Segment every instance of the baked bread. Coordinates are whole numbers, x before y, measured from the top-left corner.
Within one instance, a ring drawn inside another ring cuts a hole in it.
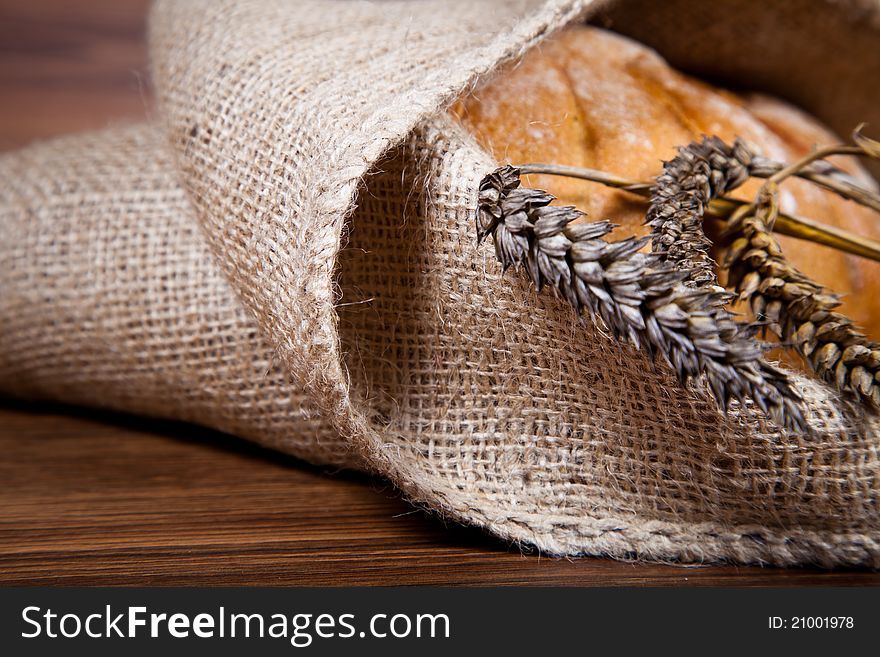
[[[791,162],[817,145],[841,141],[818,121],[781,100],[759,95],[737,95],[675,72],[657,53],[627,38],[597,28],[581,27],[566,31],[505,69],[453,106],[453,112],[483,147],[490,151],[500,163],[544,162],[594,168],[645,181],[659,174],[662,161],[673,158],[676,148],[709,134],[729,142],[740,136],[761,154],[780,162]],[[811,277],[844,297],[841,311],[855,320],[871,337],[880,337],[880,304],[874,294],[880,282],[880,263],[801,240],[778,236],[788,260]],[[549,191],[563,204],[572,204],[587,212],[588,219],[608,219],[622,226],[611,237],[620,238],[649,232],[644,223],[646,203],[630,194],[580,180],[552,176],[534,175],[525,177],[524,184]],[[789,179],[781,186],[781,209],[874,238],[880,238],[880,215],[798,179]],[[873,187],[877,185],[854,158],[832,157],[831,161]],[[751,200],[761,182],[753,179],[732,195]],[[710,237],[717,234],[718,222],[710,219],[705,226]],[[801,364],[798,356],[784,352],[789,364]],[[770,357],[784,357],[775,351]]]

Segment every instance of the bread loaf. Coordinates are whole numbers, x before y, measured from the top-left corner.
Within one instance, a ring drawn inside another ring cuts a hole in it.
[[[594,168],[645,181],[658,175],[663,161],[673,158],[676,148],[709,134],[729,142],[740,136],[764,156],[788,163],[817,145],[837,142],[841,139],[807,114],[778,99],[752,94],[737,94],[714,87],[673,70],[657,53],[627,38],[597,28],[581,27],[567,31],[499,73],[452,108],[455,114],[481,144],[503,163],[543,162]],[[814,279],[845,297],[841,310],[854,319],[872,337],[880,336],[880,304],[873,293],[880,282],[880,264],[806,241],[780,236],[781,245],[790,261]],[[644,223],[646,202],[627,193],[580,180],[532,174],[523,183],[555,194],[562,204],[575,204],[593,219],[609,219],[621,226],[613,236],[620,238],[649,232]],[[880,215],[798,179],[785,181],[780,196],[782,210],[875,238],[880,238]],[[832,158],[833,162],[873,187],[877,185],[853,158]],[[753,179],[733,194],[741,198],[752,199],[761,182]],[[708,218],[705,227],[708,235],[717,237],[719,222]],[[789,364],[800,364],[799,357],[786,353]]]

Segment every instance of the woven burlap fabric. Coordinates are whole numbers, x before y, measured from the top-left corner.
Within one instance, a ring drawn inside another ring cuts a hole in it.
[[[16,396],[49,399],[199,422],[283,449],[291,433],[298,436],[297,451],[309,460],[352,466],[356,463],[337,437],[316,414],[314,404],[290,385],[282,367],[214,263],[176,177],[169,153],[158,131],[146,125],[51,141],[0,158],[2,246],[0,250],[0,379],[3,389]]]
[[[0,387],[15,396],[53,399],[194,421],[237,434],[319,463],[366,469],[387,476],[418,504],[553,554],[585,553],[660,559],[880,565],[878,423],[816,382],[799,379],[815,432],[807,437],[781,434],[751,406],[722,417],[701,388],[683,393],[665,368],[576,319],[561,301],[533,289],[513,271],[503,276],[489,248],[476,246],[472,227],[478,181],[496,165],[442,111],[443,105],[501,63],[517,56],[566,23],[591,15],[590,2],[409,2],[161,2],[152,13],[151,52],[159,105],[159,122],[40,144],[0,159],[0,227]],[[787,33],[790,47],[813,47],[809,29]],[[625,4],[606,7],[608,20],[622,21]],[[831,8],[846,23],[850,5]],[[830,118],[844,123],[854,103]]]

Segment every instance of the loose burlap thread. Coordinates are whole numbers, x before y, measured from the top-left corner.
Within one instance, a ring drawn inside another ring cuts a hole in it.
[[[784,434],[751,405],[722,416],[700,386],[684,392],[664,366],[577,320],[561,300],[534,291],[523,276],[502,273],[489,248],[476,247],[473,228],[477,184],[496,165],[442,109],[487,74],[573,21],[600,15],[623,30],[637,28],[637,2],[306,2],[170,0],[153,8],[150,43],[160,113],[156,123],[55,140],[0,157],[0,223],[4,237],[0,252],[0,389],[16,396],[63,401],[199,422],[323,464],[369,470],[390,478],[414,502],[551,554],[599,554],[667,560],[880,565],[878,421],[816,381],[798,378],[815,432],[804,436]],[[844,28],[856,14],[871,31],[848,40],[879,38],[863,3],[828,3],[819,12],[823,30],[832,16]],[[849,105],[835,103],[828,120],[839,127],[865,108],[860,96]],[[817,84],[800,102],[818,107],[832,90]],[[728,38],[748,38],[749,18],[740,11]],[[782,38],[809,48],[810,30],[800,25]],[[785,75],[766,62],[765,86]],[[749,58],[726,71],[732,77],[756,63]],[[765,11],[796,11],[795,1]],[[719,16],[737,3],[721,2]]]

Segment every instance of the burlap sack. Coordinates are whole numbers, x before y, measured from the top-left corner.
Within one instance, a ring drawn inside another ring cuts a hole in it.
[[[701,387],[683,393],[664,366],[584,325],[553,295],[535,293],[521,274],[502,275],[489,247],[476,247],[473,222],[478,181],[496,165],[442,110],[458,94],[567,23],[594,18],[657,45],[682,66],[788,96],[844,131],[860,120],[880,120],[874,81],[880,74],[880,18],[871,2],[781,2],[682,3],[537,1],[301,2],[261,0],[166,0],[153,11],[150,45],[159,106],[157,123],[46,142],[0,158],[0,387],[9,395],[60,400],[197,422],[261,442],[317,463],[366,469],[387,476],[418,504],[552,554],[589,553],[638,558],[880,565],[878,421],[817,382],[800,378],[815,435],[783,435],[752,406],[722,416]]]

